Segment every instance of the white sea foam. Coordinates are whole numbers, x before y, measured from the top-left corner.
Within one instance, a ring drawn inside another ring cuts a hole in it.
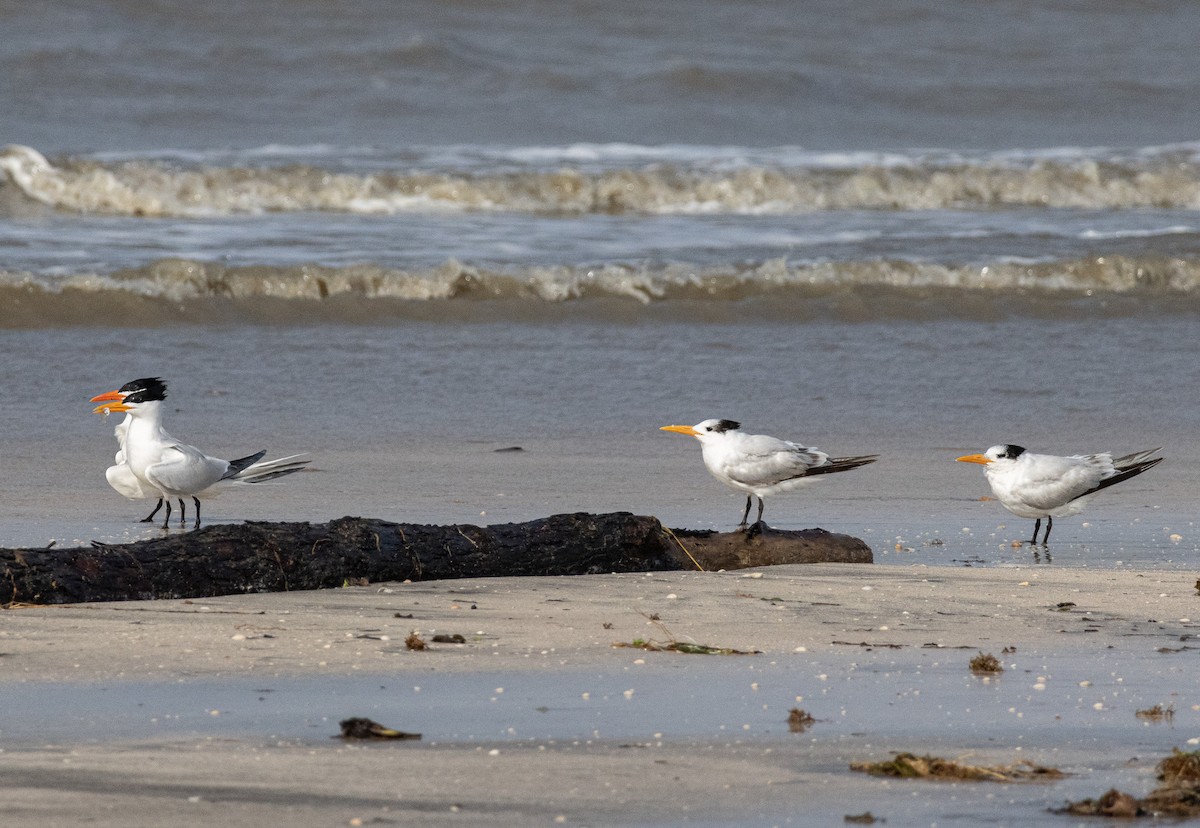
[[[214,299],[316,301],[333,299],[429,301],[472,299],[491,299],[558,303],[607,298],[631,298],[642,304],[666,302],[735,303],[753,298],[827,296],[833,292],[887,289],[895,302],[924,301],[928,290],[950,291],[964,298],[1018,296],[1032,291],[1044,296],[1069,298],[1099,294],[1187,300],[1200,296],[1200,264],[1171,259],[1132,260],[1121,257],[1098,257],[1084,260],[1034,263],[1009,259],[984,267],[876,260],[798,264],[782,258],[722,267],[694,267],[679,263],[659,266],[613,264],[589,268],[543,265],[497,269],[468,264],[452,259],[425,269],[394,269],[365,264],[338,268],[314,265],[228,267],[215,263],[181,259],[163,259],[140,268],[114,273],[79,271],[62,276],[19,271],[0,272],[0,290],[21,290],[31,301],[34,296],[57,297],[86,304],[92,296],[132,296],[183,303]]]
[[[1156,153],[1099,156],[1079,151],[1035,154],[1015,161],[1010,153],[959,159],[926,155],[812,154],[790,148],[763,150],[740,148],[645,148],[626,145],[585,145],[561,148],[476,148],[477,156],[493,158],[483,169],[429,168],[417,153],[414,170],[399,163],[387,169],[386,159],[373,158],[370,171],[356,171],[345,153],[331,159],[314,147],[309,155],[244,154],[234,166],[186,165],[154,158],[112,162],[80,157],[52,163],[31,147],[10,146],[0,153],[0,170],[29,198],[62,210],[136,216],[195,216],[304,211],[385,213],[468,210],[560,214],[786,214],[818,211],[980,209],[1027,206],[1102,210],[1157,207],[1200,209],[1200,164],[1176,147]],[[496,157],[537,165],[497,170]],[[579,161],[601,159],[622,162],[592,170]],[[267,157],[294,162],[262,166]],[[465,155],[467,147],[449,150],[450,157]],[[564,166],[547,166],[555,158]]]

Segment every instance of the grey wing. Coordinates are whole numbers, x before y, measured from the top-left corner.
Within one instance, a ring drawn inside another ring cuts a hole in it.
[[[192,494],[200,492],[220,480],[228,467],[227,461],[209,456],[192,446],[176,443],[163,450],[159,462],[146,468],[145,477],[156,487],[166,492],[174,494]]]
[[[737,465],[737,477],[756,482],[781,481],[806,476],[811,468],[828,463],[828,455],[818,449],[764,435],[754,435],[745,440],[740,447],[744,456]]]
[[[1048,510],[1056,508],[1087,493],[1095,487],[1112,467],[1111,457],[1107,455],[1094,455],[1063,457],[1048,455],[1033,455],[1021,480],[1021,499],[1031,508]]]

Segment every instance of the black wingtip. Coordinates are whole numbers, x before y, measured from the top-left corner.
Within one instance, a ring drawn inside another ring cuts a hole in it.
[[[266,450],[262,450],[254,454],[228,462],[230,467],[221,479],[228,479],[239,474],[247,468],[262,459],[266,455]]]
[[[1159,457],[1142,461],[1123,468],[1116,474],[1102,481],[1095,487],[1079,496],[1084,497],[1141,474],[1162,462],[1164,458]]]
[[[858,456],[835,458],[831,458],[827,464],[811,468],[807,471],[806,476],[812,475],[836,473],[850,470],[873,463],[878,459],[879,455],[864,455]]]

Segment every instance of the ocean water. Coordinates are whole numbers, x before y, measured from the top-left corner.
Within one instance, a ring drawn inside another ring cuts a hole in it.
[[[144,538],[161,531],[135,522],[151,505],[123,500],[103,480],[117,444],[86,399],[141,375],[169,380],[168,430],[216,455],[312,453],[314,471],[205,505],[207,520],[324,520],[350,513],[414,522],[508,522],[561,511],[622,509],[657,515],[671,526],[732,527],[744,501],[706,476],[695,444],[657,426],[720,416],[839,454],[881,453],[879,463],[767,503],[767,522],[786,528],[816,525],[865,537],[881,559],[948,566],[1029,563],[1028,526],[987,500],[982,476],[952,458],[1006,441],[1054,454],[1163,447],[1167,462],[1055,525],[1053,564],[1099,566],[1196,566],[1200,355],[1200,58],[1192,44],[1200,9],[1188,3],[1037,2],[957,9],[940,3],[644,3],[622,7],[588,2],[128,3],[0,6],[0,319],[1,375],[11,421],[0,447],[0,543],[7,546]]]

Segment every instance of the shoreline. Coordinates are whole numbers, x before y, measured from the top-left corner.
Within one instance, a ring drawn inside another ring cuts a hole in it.
[[[198,818],[230,825],[339,824],[418,820],[424,824],[679,824],[698,821],[798,824],[869,812],[898,824],[968,818],[1030,820],[1069,799],[1097,796],[1112,785],[1139,795],[1153,787],[1152,765],[1174,747],[1194,751],[1200,743],[1200,696],[1191,664],[1200,634],[1195,575],[1184,572],[813,564],[719,573],[670,572],[389,583],[307,592],[9,609],[0,643],[6,670],[0,689],[14,718],[45,726],[0,730],[0,782],[7,800],[51,820],[149,826],[191,807]],[[1008,764],[1023,759],[1064,768],[1069,778],[1054,784],[997,786],[882,780],[848,771],[850,761],[886,759],[899,750]],[[424,733],[420,742],[360,743],[336,740],[338,718],[365,714],[390,727]],[[752,655],[689,655],[612,646],[640,639],[681,641],[760,652]],[[1000,657],[1005,672],[988,678],[971,674],[966,665],[979,651]],[[437,633],[464,635],[464,643],[409,650],[403,640],[413,631],[430,643]],[[810,712],[818,721],[803,734],[789,733],[784,721],[791,706]],[[1155,704],[1172,707],[1170,724],[1149,724],[1134,714]]]
[[[421,666],[456,670],[471,660],[439,652],[404,653],[403,638],[409,631],[472,633],[486,648],[492,667],[523,668],[531,651],[549,646],[570,653],[573,662],[585,666],[612,659],[610,638],[654,627],[640,613],[657,613],[677,634],[777,656],[834,649],[824,628],[842,626],[836,636],[869,634],[905,648],[934,643],[941,647],[1020,645],[1053,650],[1063,633],[1057,605],[1072,602],[1071,613],[1102,613],[1129,627],[1121,635],[1179,643],[1180,637],[1200,639],[1200,616],[1195,575],[1188,571],[1061,569],[1037,565],[982,568],[879,564],[799,564],[723,572],[665,571],[597,575],[467,578],[442,581],[388,582],[332,589],[176,599],[23,606],[7,611],[0,636],[8,669],[1,685],[22,674],[29,680],[103,680],[138,669],[143,642],[158,641],[161,652],[151,674],[170,679],[265,669],[272,675],[304,675],[317,668],[349,674],[375,663],[381,670],[410,666],[387,661],[396,656],[422,658]],[[331,646],[341,628],[348,634],[363,622],[390,637],[362,650]],[[237,625],[256,617],[272,619],[279,634],[256,644],[237,636]],[[556,622],[554,609],[569,614],[570,625]],[[222,664],[221,669],[207,668],[197,657]],[[96,652],[96,639],[106,640],[105,650]],[[53,635],[53,650],[39,648]],[[173,640],[189,647],[165,647]],[[946,620],[961,615],[965,624]],[[389,610],[414,617],[392,617]]]

